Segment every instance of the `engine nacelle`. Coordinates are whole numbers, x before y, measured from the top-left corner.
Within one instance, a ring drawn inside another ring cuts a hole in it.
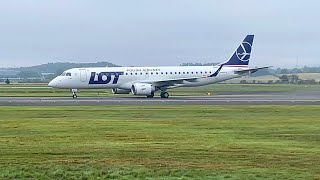
[[[128,94],[132,91],[130,90],[117,88],[113,88],[112,91],[113,94]]]
[[[155,89],[152,84],[142,83],[135,83],[132,85],[131,92],[135,95],[149,95],[155,91]]]

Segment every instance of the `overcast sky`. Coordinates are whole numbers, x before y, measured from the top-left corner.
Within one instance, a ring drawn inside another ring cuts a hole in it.
[[[320,19],[320,1],[314,0],[194,0],[116,0],[112,1],[100,0],[44,0],[0,0],[0,67],[16,67],[55,62],[90,62],[105,61],[124,66],[139,66],[178,65],[184,62],[222,62],[228,59],[231,54],[247,34],[254,34],[255,38],[250,65],[257,66],[272,65],[278,67],[295,67],[320,65]]]

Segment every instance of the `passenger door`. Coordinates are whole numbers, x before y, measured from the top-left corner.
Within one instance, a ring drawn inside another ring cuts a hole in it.
[[[80,81],[82,82],[86,82],[87,80],[87,78],[86,69],[80,69]]]

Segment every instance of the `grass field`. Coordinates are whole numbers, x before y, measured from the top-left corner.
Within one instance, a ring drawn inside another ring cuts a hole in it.
[[[94,179],[98,178],[135,179],[153,178],[158,179],[254,179],[320,179],[320,106],[150,106],[127,106],[71,107],[0,107],[0,179],[20,179],[25,178],[48,179]]]
[[[255,91],[264,92],[281,92],[304,91],[320,91],[320,85],[305,85],[283,84],[215,84],[207,86],[190,88],[180,88],[168,90],[170,94],[176,96],[196,95],[200,96],[207,95],[209,92],[211,95],[220,94],[226,92],[236,92],[234,91],[243,92],[257,92]],[[56,89],[47,87],[46,84],[14,84],[8,85],[0,84],[0,97],[9,96],[29,96],[34,97],[38,96],[50,97],[54,96],[65,97],[70,97],[72,93],[67,89]],[[81,89],[78,94],[81,97],[87,97],[116,96],[120,96],[112,94],[111,89],[95,89],[83,90]]]

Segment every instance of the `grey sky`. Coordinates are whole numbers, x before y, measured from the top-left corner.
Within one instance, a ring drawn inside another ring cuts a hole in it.
[[[178,65],[183,62],[221,62],[227,60],[231,54],[247,34],[256,34],[250,65],[256,66],[271,65],[283,67],[295,67],[298,59],[298,66],[310,65],[320,65],[319,51],[320,33],[320,1],[314,0],[222,0],[117,0],[111,1],[103,0],[99,1],[69,0],[20,0],[0,0],[0,67],[14,67],[55,62],[86,62],[107,61],[124,66],[137,66]]]

